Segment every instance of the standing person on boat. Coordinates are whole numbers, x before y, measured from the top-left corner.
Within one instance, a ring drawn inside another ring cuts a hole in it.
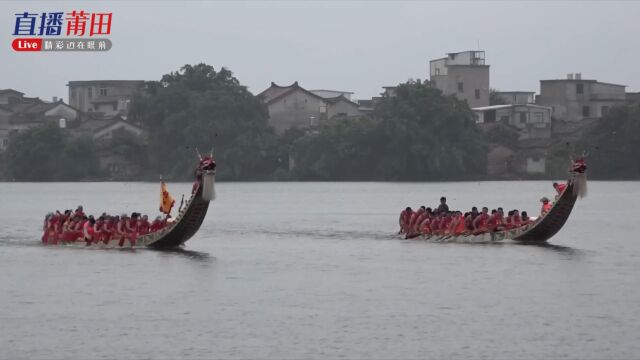
[[[436,211],[436,213],[441,214],[447,213],[449,212],[449,208],[446,202],[447,201],[446,197],[442,196],[440,199],[440,203]]]
[[[542,202],[541,215],[543,216],[552,209],[552,205],[547,197],[544,197],[540,199],[541,204]]]

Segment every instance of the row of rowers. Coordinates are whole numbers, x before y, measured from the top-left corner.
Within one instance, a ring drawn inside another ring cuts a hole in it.
[[[448,207],[446,203],[446,198],[442,197],[440,206],[435,210],[422,206],[415,212],[409,206],[401,212],[399,220],[400,232],[409,236],[420,234],[441,236],[446,235],[477,234],[485,232],[497,231],[510,229],[529,224],[534,221],[528,215],[526,211],[512,210],[505,216],[502,208],[493,209],[490,214],[488,207],[483,207],[481,212],[478,211],[477,207],[473,207],[470,212],[463,213],[459,211],[449,211]]]
[[[42,242],[46,244],[54,244],[81,241],[85,241],[88,245],[101,242],[106,244],[111,240],[118,240],[120,247],[124,245],[125,240],[129,241],[131,245],[135,245],[135,240],[139,236],[161,230],[171,221],[170,216],[163,218],[159,216],[149,223],[148,216],[135,212],[130,215],[113,216],[104,213],[96,219],[91,215],[87,216],[83,211],[83,207],[79,206],[75,211],[67,210],[63,213],[57,211],[46,216],[44,221]]]

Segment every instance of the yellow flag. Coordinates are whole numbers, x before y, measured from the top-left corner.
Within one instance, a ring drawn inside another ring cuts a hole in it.
[[[170,214],[172,208],[175,203],[174,199],[171,196],[168,191],[166,185],[163,180],[162,182],[161,180],[160,199],[160,211],[165,214]]]

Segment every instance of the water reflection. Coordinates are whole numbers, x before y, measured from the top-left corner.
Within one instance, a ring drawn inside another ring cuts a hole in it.
[[[545,242],[540,243],[528,242],[515,242],[515,244],[523,246],[528,246],[540,248],[547,249],[560,253],[574,255],[579,254],[581,251],[578,249],[566,246],[558,245]]]
[[[181,256],[194,260],[198,261],[207,262],[214,261],[215,257],[211,256],[209,253],[192,250],[187,249],[179,247],[180,248],[156,249],[150,249],[160,253],[165,256],[170,256],[174,255]]]

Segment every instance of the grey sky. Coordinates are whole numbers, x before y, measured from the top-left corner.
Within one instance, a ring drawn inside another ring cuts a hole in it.
[[[628,85],[628,91],[640,91],[640,46],[640,2],[480,2],[340,2],[336,1],[318,2],[107,2],[20,2],[0,2],[0,43],[0,88],[11,88],[45,99],[57,96],[67,99],[66,83],[71,80],[112,79],[132,79],[155,80],[187,63],[205,62],[217,68],[224,66],[233,71],[236,77],[254,93],[262,91],[273,81],[279,84],[288,84],[298,80],[303,87],[354,91],[356,99],[378,95],[382,86],[393,85],[411,78],[428,78],[428,61],[452,52],[479,49],[486,50],[487,63],[491,65],[491,87],[503,90],[527,90],[539,92],[539,79],[564,78],[568,72],[582,72],[584,78]],[[90,12],[113,12],[111,51],[104,53],[18,53],[11,49],[16,12],[69,11],[74,9]]]

